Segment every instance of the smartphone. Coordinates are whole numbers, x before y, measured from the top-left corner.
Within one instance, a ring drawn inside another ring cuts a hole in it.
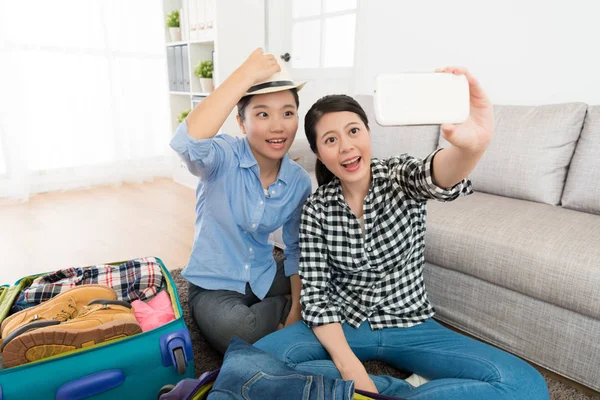
[[[411,72],[409,73],[379,74],[376,78],[374,96],[374,102],[375,116],[378,123],[383,126],[402,125],[423,125],[464,122],[469,116],[470,98],[468,81],[464,75],[457,75],[450,73],[425,73]]]

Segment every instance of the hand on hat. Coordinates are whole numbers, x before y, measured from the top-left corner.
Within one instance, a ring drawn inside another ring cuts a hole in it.
[[[264,54],[262,47],[257,49],[253,51],[246,61],[243,63],[242,67],[246,75],[253,79],[252,85],[262,82],[275,73],[280,71],[281,69],[274,55],[270,54]]]
[[[437,69],[436,72],[449,73],[453,73],[457,75],[465,75],[469,84],[470,96],[470,111],[468,119],[464,122],[460,124],[445,124],[441,125],[444,138],[455,147],[471,151],[482,151],[487,147],[493,135],[494,120],[493,119],[493,110],[491,102],[477,80],[470,74],[466,68],[460,67],[447,67],[443,69]]]

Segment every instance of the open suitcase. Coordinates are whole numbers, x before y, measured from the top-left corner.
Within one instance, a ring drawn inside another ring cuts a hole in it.
[[[175,319],[155,329],[81,349],[75,350],[10,368],[0,369],[0,400],[51,399],[63,400],[82,399],[157,399],[162,386],[188,378],[194,378],[195,374],[190,334],[185,324],[178,296],[173,279],[161,260],[154,258],[160,266],[164,284],[172,303]],[[0,322],[5,318],[18,295],[40,274],[23,278],[10,287],[5,285],[0,288]],[[124,262],[115,262],[107,265],[118,265]]]

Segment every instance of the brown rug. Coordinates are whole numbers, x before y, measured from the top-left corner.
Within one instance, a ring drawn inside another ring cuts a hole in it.
[[[202,335],[192,319],[190,315],[187,303],[188,291],[188,283],[181,275],[181,270],[173,270],[171,273],[175,282],[179,296],[184,315],[184,319],[191,334],[193,346],[195,362],[195,369],[197,377],[204,372],[213,370],[217,368],[221,365],[222,359],[221,355],[210,346]],[[544,376],[549,388],[551,400],[585,400],[600,399],[600,397],[589,397],[576,389],[566,385],[547,376]],[[369,361],[365,363],[367,371],[372,374],[381,375],[388,375],[400,378],[405,378],[407,374],[378,361]]]

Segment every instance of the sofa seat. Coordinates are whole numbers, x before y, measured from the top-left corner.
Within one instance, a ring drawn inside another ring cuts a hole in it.
[[[600,216],[573,211],[554,206],[482,193],[475,193],[451,203],[429,202],[425,258],[430,263],[471,276],[600,321],[600,236]]]

